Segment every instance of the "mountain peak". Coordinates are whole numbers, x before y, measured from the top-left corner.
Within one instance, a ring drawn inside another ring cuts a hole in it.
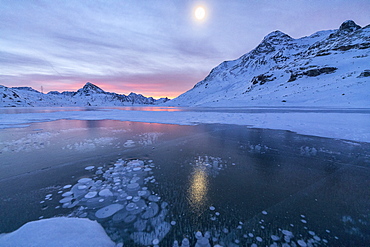
[[[87,82],[83,87],[83,88],[78,90],[77,93],[89,93],[93,92],[94,93],[104,93],[106,92],[97,86],[89,82]]]
[[[343,22],[340,27],[339,30],[342,31],[347,31],[351,32],[357,30],[361,28],[362,27],[358,25],[352,20],[348,20],[344,22]]]
[[[283,32],[282,32],[278,30],[274,31],[265,36],[262,42],[267,42],[275,44],[280,43],[282,41],[288,41],[293,39],[293,38]]]

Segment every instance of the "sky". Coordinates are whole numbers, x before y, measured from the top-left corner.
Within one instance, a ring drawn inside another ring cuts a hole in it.
[[[29,86],[45,93],[49,91],[76,91],[87,82],[93,83],[106,91],[127,94],[133,92],[157,98],[164,97],[173,98],[190,89],[198,82],[204,79],[213,68],[225,60],[234,60],[256,47],[268,33],[278,29],[296,39],[321,30],[337,29],[343,21],[351,19],[361,26],[370,25],[370,0],[217,0],[57,0],[0,0],[0,85],[11,87],[16,86]],[[205,18],[201,20],[195,18],[194,13],[197,6],[203,6],[205,10]]]

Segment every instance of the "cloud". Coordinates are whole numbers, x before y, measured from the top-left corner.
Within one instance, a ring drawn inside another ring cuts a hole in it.
[[[159,1],[105,1],[101,0],[91,1],[48,1],[44,0],[20,1],[0,0],[0,72],[0,83],[8,86],[27,85],[38,88],[42,85],[47,90],[76,90],[89,81],[110,90],[122,93],[136,92],[150,96],[159,94],[173,96],[189,89],[208,74],[211,69],[225,60],[235,59],[252,50],[269,32],[279,29],[296,38],[311,34],[318,30],[338,28],[342,21],[352,18],[362,26],[369,24],[370,1],[354,0],[350,4],[343,0],[335,0],[328,2],[316,0],[310,1],[279,1],[263,0],[239,1],[203,0],[209,16],[205,22],[195,22],[192,11],[198,1],[163,0]]]

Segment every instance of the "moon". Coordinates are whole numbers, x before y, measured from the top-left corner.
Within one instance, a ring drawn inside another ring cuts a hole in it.
[[[196,19],[201,20],[205,18],[206,12],[204,8],[205,7],[199,6],[195,9],[195,10],[194,14]]]

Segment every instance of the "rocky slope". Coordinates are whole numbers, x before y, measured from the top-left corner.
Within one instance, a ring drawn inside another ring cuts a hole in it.
[[[62,92],[52,91],[46,94],[40,92],[29,87],[14,87],[10,88],[0,85],[0,107],[13,107],[20,106],[24,107],[31,106],[117,106],[140,105],[150,105],[163,103],[169,100],[168,98],[163,98],[156,100],[151,97],[147,98],[140,94],[130,93],[128,96],[121,94],[106,92],[94,84],[88,82],[80,89],[76,92]]]
[[[310,36],[298,39],[294,39],[281,31],[275,31],[267,35],[256,48],[237,59],[232,61],[226,61],[215,67],[205,79],[196,84],[194,88],[165,104],[167,105],[178,106],[246,106],[258,105],[275,106],[337,106],[370,107],[370,25],[362,27],[350,20],[344,22],[338,30],[320,31]]]

